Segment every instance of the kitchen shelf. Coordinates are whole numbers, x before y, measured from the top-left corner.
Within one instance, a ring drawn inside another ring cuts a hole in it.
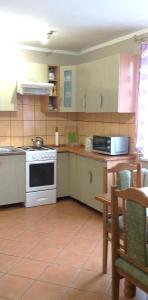
[[[41,110],[44,112],[54,112],[59,110],[59,66],[54,65],[49,65],[48,68],[48,82],[52,84],[53,84],[53,89],[52,87],[51,92],[49,96],[44,97],[43,101],[41,103]]]

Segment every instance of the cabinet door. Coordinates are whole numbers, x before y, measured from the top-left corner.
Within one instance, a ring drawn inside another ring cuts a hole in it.
[[[85,64],[80,64],[77,68],[77,89],[76,106],[76,111],[79,112],[85,112],[86,110],[87,92],[88,87],[89,83],[89,64],[87,63],[83,63]]]
[[[76,110],[76,66],[61,66],[60,71],[60,111],[63,112],[75,112]]]
[[[39,82],[48,83],[48,66],[45,64],[36,63],[24,62],[25,63],[21,63],[18,67],[17,76],[18,81],[28,81]]]
[[[77,160],[78,168],[79,168],[78,173],[80,174],[79,187],[78,189],[80,192],[78,196],[79,197],[78,199],[84,203],[100,211],[102,211],[102,204],[95,200],[95,196],[98,194],[103,192],[103,172],[105,164],[106,163],[96,161],[96,160],[91,159],[79,156],[78,157],[78,162]]]
[[[88,69],[89,77],[87,90],[86,103],[86,112],[98,112],[102,111],[101,103],[102,99],[101,97],[102,87],[101,85],[102,81],[102,67],[100,64],[100,60],[96,61],[95,61],[88,64]]]
[[[100,60],[100,68],[102,69],[101,84],[101,98],[102,96],[101,111],[104,112],[118,112],[118,103],[119,83],[119,55],[115,55],[113,56],[107,57],[103,59]]]
[[[78,175],[78,162],[77,164],[78,155],[70,153],[69,160],[69,195],[74,198],[77,199],[79,199],[78,182],[79,182]]]
[[[11,155],[3,156],[5,155],[1,156],[0,157],[0,176],[1,180],[0,189],[0,205],[12,204],[15,203],[24,202],[26,194],[25,193],[26,182],[25,181],[25,156],[23,155]]]
[[[69,167],[69,153],[58,153],[57,158],[57,197],[61,197],[68,196],[69,194],[69,171],[68,173]]]
[[[2,80],[1,78],[0,83],[0,111],[15,111],[17,108],[17,92],[16,81],[12,80]]]

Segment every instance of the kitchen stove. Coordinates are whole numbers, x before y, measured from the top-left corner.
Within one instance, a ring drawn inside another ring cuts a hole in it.
[[[56,203],[56,164],[57,156],[56,149],[43,147],[41,148],[37,148],[29,146],[23,146],[18,148],[26,152],[26,196],[25,207],[29,207],[47,204]]]

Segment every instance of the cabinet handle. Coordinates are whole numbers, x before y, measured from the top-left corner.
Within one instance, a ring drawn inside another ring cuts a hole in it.
[[[89,171],[89,184],[92,184],[93,180],[93,176],[92,171]]]
[[[98,103],[99,111],[103,106],[103,96],[104,95],[100,94],[98,99]]]
[[[85,113],[86,110],[86,95],[84,95],[83,98],[83,109]]]

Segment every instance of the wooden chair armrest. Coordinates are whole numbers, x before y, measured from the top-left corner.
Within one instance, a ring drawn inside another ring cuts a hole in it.
[[[108,206],[111,206],[111,195],[108,193],[104,193],[106,194],[100,194],[95,196],[95,198],[98,202],[99,201]]]

